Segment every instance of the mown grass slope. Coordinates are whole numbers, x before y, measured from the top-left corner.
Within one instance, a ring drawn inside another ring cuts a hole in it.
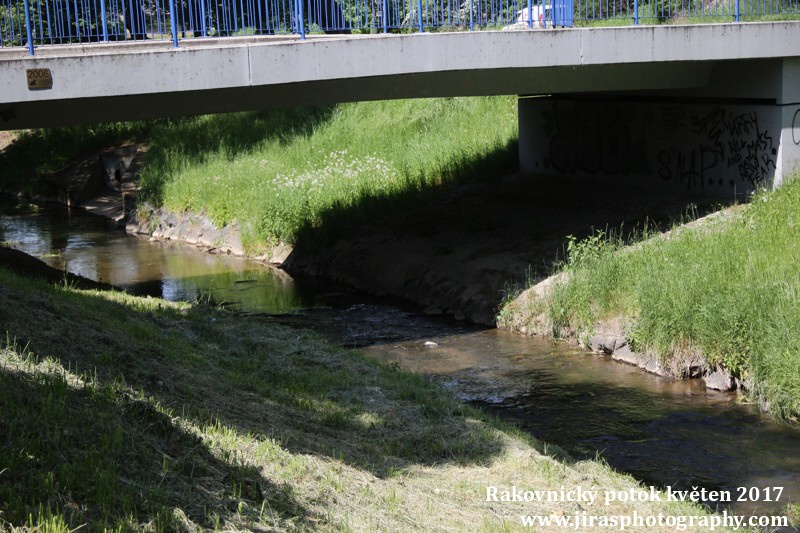
[[[465,405],[428,380],[331,345],[306,332],[281,327],[264,318],[242,317],[210,308],[110,292],[82,291],[25,279],[0,269],[0,322],[5,340],[0,355],[0,527],[68,531],[85,525],[87,530],[163,530],[186,529],[417,531],[439,529],[470,531],[517,530],[519,514],[572,515],[575,504],[486,502],[487,484],[542,490],[577,486],[627,490],[637,483],[596,462],[575,462]],[[617,504],[597,509],[601,514],[662,513],[677,515],[705,514],[696,506],[666,503]]]

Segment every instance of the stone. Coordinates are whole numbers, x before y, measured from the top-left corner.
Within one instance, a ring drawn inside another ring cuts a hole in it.
[[[623,362],[637,366],[644,366],[644,359],[642,355],[638,353],[634,352],[626,345],[617,350],[612,353],[612,360]]]
[[[199,228],[190,227],[186,233],[185,242],[189,244],[196,245],[198,242],[200,236],[200,232]]]
[[[603,352],[605,344],[605,337],[598,335],[590,337],[588,345],[589,349],[595,352]]]
[[[653,358],[649,358],[643,367],[645,371],[656,375],[663,376],[667,374],[662,367],[658,360]]]
[[[209,228],[204,231],[198,238],[198,244],[207,247],[212,248],[217,246],[221,239],[221,232],[215,229]]]
[[[269,256],[269,263],[280,265],[284,263],[291,254],[293,250],[292,246],[282,243],[271,248]]]
[[[710,389],[722,391],[730,391],[735,389],[735,381],[731,374],[726,371],[721,369],[717,369],[703,377],[706,387]]]

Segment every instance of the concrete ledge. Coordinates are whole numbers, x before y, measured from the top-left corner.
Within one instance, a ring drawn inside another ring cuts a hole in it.
[[[170,42],[116,43],[40,48],[32,58],[19,49],[0,52],[0,129],[62,125],[103,120],[105,116],[91,111],[96,100],[130,97],[148,97],[129,100],[113,120],[191,113],[223,112],[228,110],[303,105],[327,102],[429,96],[452,96],[494,94],[530,94],[699,88],[708,82],[706,71],[716,62],[800,56],[797,46],[800,22],[624,27],[540,31],[464,32],[428,34],[313,37],[303,42],[294,37],[251,37],[236,39],[186,39],[177,50]],[[53,89],[32,91],[27,88],[26,69],[46,68],[52,71]],[[233,104],[220,99],[221,94],[234,99],[245,95],[244,89],[256,90],[247,103]],[[28,105],[60,101],[43,116]],[[188,100],[177,109],[166,107],[171,94]],[[323,98],[311,93],[324,88],[331,92]]]

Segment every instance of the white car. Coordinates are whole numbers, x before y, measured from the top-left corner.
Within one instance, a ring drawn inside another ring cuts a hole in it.
[[[532,5],[531,28],[541,28],[546,27],[546,23],[552,20],[551,9],[551,5]],[[503,27],[503,30],[513,30],[528,29],[528,6],[516,12],[517,17],[513,23]]]

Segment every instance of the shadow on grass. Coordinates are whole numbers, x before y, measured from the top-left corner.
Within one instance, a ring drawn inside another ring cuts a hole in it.
[[[286,489],[275,485],[260,475],[257,468],[217,458],[198,436],[187,431],[175,420],[160,411],[150,402],[132,397],[128,392],[102,380],[88,384],[70,383],[62,369],[34,369],[30,362],[20,362],[21,368],[9,368],[7,354],[0,372],[0,466],[0,504],[2,521],[16,526],[66,522],[70,529],[87,523],[90,531],[105,528],[177,530],[188,521],[202,527],[215,528],[230,522],[237,513],[239,521],[256,520],[265,506],[289,520],[304,522],[307,513]]]
[[[301,253],[317,250],[329,246],[340,238],[369,228],[370,223],[387,215],[409,214],[413,217],[421,205],[438,202],[442,193],[449,192],[454,186],[487,183],[518,171],[518,140],[514,139],[490,152],[473,158],[452,161],[444,167],[436,168],[436,179],[419,178],[418,183],[429,183],[434,184],[429,186],[411,186],[399,193],[375,195],[364,195],[358,198],[349,205],[335,205],[322,213],[318,222],[307,222],[298,232],[294,248]],[[420,219],[413,222],[414,227],[422,227],[429,220]]]
[[[184,518],[211,528],[231,523],[246,528],[266,508],[277,528],[318,520],[294,498],[298,492],[315,499],[317,482],[310,472],[317,463],[306,463],[309,456],[347,464],[382,478],[414,465],[483,465],[502,454],[510,442],[493,422],[421,377],[335,347],[309,333],[276,325],[258,317],[243,317],[201,306],[190,307],[113,293],[72,291],[21,278],[0,268],[0,300],[10,303],[0,313],[10,347],[0,352],[0,406],[0,439],[3,469],[0,495],[5,521],[22,526],[30,515],[59,513],[72,529],[88,521],[91,529],[122,524],[178,523]],[[85,368],[90,385],[79,384]]]

